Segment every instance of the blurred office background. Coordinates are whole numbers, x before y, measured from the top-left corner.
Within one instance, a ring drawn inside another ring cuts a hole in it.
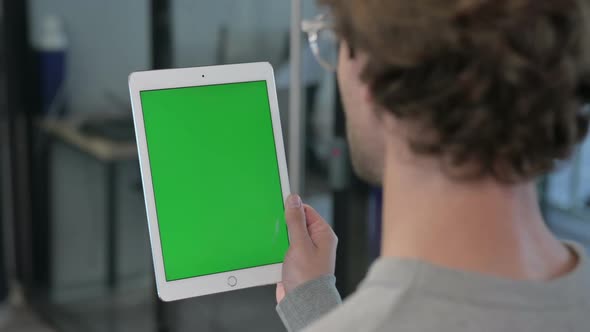
[[[282,120],[288,151],[289,156],[298,158],[289,165],[299,165],[293,186],[332,223],[340,239],[337,270],[338,288],[345,295],[353,291],[379,250],[380,190],[369,187],[353,176],[347,157],[343,119],[334,74],[322,70],[315,62],[297,23],[298,17],[311,18],[320,12],[313,0],[276,1],[268,0],[81,0],[0,0],[0,331],[284,331],[275,311],[274,286],[262,287],[165,304],[156,299],[142,193],[127,87],[127,76],[131,71],[269,60],[275,69]],[[573,159],[539,182],[540,200],[549,224],[558,235],[590,246],[590,137],[579,149]],[[302,126],[290,126],[296,116]]]

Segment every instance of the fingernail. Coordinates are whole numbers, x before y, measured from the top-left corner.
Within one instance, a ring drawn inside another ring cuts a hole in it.
[[[287,204],[289,208],[300,208],[302,204],[301,198],[298,195],[294,194],[292,195],[290,195],[287,200]]]

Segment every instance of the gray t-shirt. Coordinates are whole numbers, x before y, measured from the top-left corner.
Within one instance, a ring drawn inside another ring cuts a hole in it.
[[[366,278],[355,293],[339,306],[340,298],[335,288],[333,276],[325,276],[307,283],[290,292],[276,308],[288,331],[335,331],[453,332],[563,332],[590,332],[590,266],[582,246],[567,243],[579,257],[579,263],[575,270],[562,277],[546,282],[508,280],[479,274],[453,270],[418,261],[380,257],[372,266]]]

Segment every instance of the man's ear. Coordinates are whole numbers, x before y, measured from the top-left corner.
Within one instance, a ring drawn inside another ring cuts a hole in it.
[[[359,79],[359,83],[361,91],[361,96],[364,102],[371,106],[375,106],[373,95],[369,83],[361,79],[360,78],[362,74],[363,70],[368,63],[369,59],[365,52],[360,51],[355,53],[355,57],[349,60],[356,75]],[[345,43],[343,47],[347,47]]]

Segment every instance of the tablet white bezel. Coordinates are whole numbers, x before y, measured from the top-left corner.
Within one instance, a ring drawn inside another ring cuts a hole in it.
[[[149,231],[158,296],[164,301],[170,301],[209,294],[250,287],[275,283],[281,280],[282,263],[244,269],[173,281],[166,281],[155,203],[140,94],[141,91],[161,89],[167,89],[266,80],[276,150],[283,201],[288,197],[290,191],[281,125],[273,71],[272,66],[268,63],[250,63],[242,64],[137,72],[129,75],[129,84],[139,157],[148,221]],[[228,278],[234,276],[238,283],[234,286],[229,285]]]

